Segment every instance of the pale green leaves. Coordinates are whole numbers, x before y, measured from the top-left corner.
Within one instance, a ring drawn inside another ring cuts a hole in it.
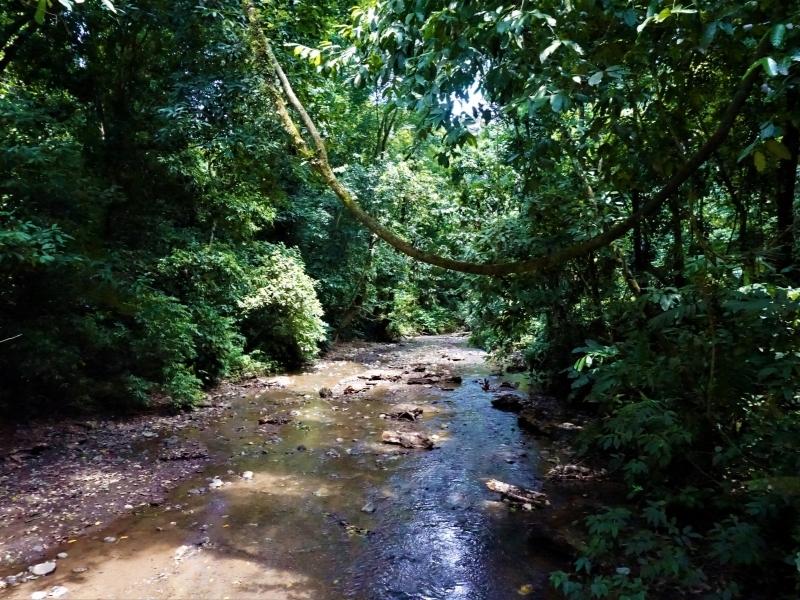
[[[564,93],[558,92],[550,96],[550,105],[553,112],[558,113],[568,106],[569,102],[569,98]]]
[[[697,13],[697,10],[684,8],[680,5],[672,7],[666,7],[657,14],[647,17],[637,28],[637,32],[641,33],[650,23],[662,23],[672,16],[678,14],[692,14]]]
[[[540,53],[539,58],[541,62],[545,62],[563,43],[559,40],[555,40],[546,48]]]
[[[320,67],[322,64],[322,52],[318,49],[312,48],[299,44],[292,44],[293,52],[295,55],[307,61],[316,67]]]
[[[622,66],[618,65],[613,65],[603,70],[598,71],[589,77],[587,84],[593,87],[598,86],[606,76],[615,79],[622,79],[625,72]]]
[[[786,26],[783,24],[776,24],[772,29],[770,33],[770,40],[772,44],[776,49],[782,47],[786,32]]]
[[[44,21],[47,9],[50,7],[51,3],[49,0],[39,0],[38,2],[36,11],[34,17],[35,21],[40,25],[44,23]]]
[[[604,71],[598,71],[591,76],[588,80],[588,84],[591,86],[598,86],[603,79],[604,75]]]
[[[777,139],[783,134],[782,130],[770,122],[766,122],[761,125],[758,138],[744,149],[739,155],[738,160],[740,162],[748,156],[752,155],[753,159],[753,164],[758,172],[764,172],[771,161],[787,160],[791,160],[791,154],[786,146]]]
[[[539,54],[539,58],[542,63],[546,62],[557,49],[563,46],[571,49],[579,55],[583,55],[583,50],[581,46],[575,42],[570,40],[555,40]]]

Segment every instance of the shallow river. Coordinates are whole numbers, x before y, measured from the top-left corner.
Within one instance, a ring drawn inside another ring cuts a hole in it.
[[[68,598],[239,598],[332,599],[495,599],[548,597],[547,573],[557,566],[528,542],[526,522],[532,514],[511,510],[484,486],[488,477],[536,489],[539,455],[535,441],[517,428],[515,415],[490,408],[491,395],[482,389],[481,380],[490,376],[482,353],[467,346],[462,337],[435,336],[387,347],[363,361],[322,361],[313,371],[290,377],[287,387],[233,399],[227,418],[212,427],[183,434],[201,441],[217,456],[229,457],[174,491],[165,504],[119,521],[95,539],[82,539],[68,547],[69,555],[53,576],[19,587],[11,596],[29,598],[32,591],[64,584],[69,590]],[[398,373],[417,363],[463,376],[463,382],[454,389],[380,381],[366,392],[321,399],[317,391],[324,386],[341,389],[341,381],[378,368]],[[382,430],[396,428],[398,423],[381,418],[397,402],[411,402],[425,409],[422,418],[406,427],[437,436],[437,449],[407,451],[379,442]],[[294,411],[292,423],[258,427],[260,414]],[[207,489],[209,476],[226,482],[219,489]],[[103,536],[117,536],[116,543],[103,543]],[[88,569],[79,575],[70,572],[76,565]],[[240,477],[244,471],[253,471],[252,481]]]

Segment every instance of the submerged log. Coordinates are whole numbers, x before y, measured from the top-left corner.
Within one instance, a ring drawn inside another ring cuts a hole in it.
[[[501,494],[501,496],[513,502],[528,505],[532,508],[542,508],[550,505],[549,501],[544,493],[528,490],[506,483],[493,479],[486,481],[486,487],[492,491]]]

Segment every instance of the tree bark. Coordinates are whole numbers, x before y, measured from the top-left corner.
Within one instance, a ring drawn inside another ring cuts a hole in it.
[[[800,130],[789,120],[785,125],[783,144],[789,151],[790,157],[779,162],[778,173],[778,189],[776,202],[779,255],[776,264],[779,271],[794,265],[793,254],[795,241],[794,230],[794,203],[796,184],[798,160],[800,153]],[[797,101],[797,94],[790,94],[790,105],[793,96]]]

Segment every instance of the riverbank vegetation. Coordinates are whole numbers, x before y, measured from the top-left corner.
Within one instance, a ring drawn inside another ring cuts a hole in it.
[[[692,3],[578,0],[501,3],[388,0],[351,7],[351,2],[128,1],[12,0],[0,8],[0,372],[0,407],[17,418],[48,410],[122,410],[160,401],[187,408],[218,379],[300,366],[336,338],[384,339],[467,328],[481,347],[523,363],[538,389],[594,416],[577,441],[588,454],[603,457],[627,489],[627,500],[588,519],[585,547],[572,573],[554,573],[552,584],[568,598],[634,598],[691,595],[720,598],[793,597],[800,591],[800,274],[796,233],[800,65],[798,7],[781,1]]]

